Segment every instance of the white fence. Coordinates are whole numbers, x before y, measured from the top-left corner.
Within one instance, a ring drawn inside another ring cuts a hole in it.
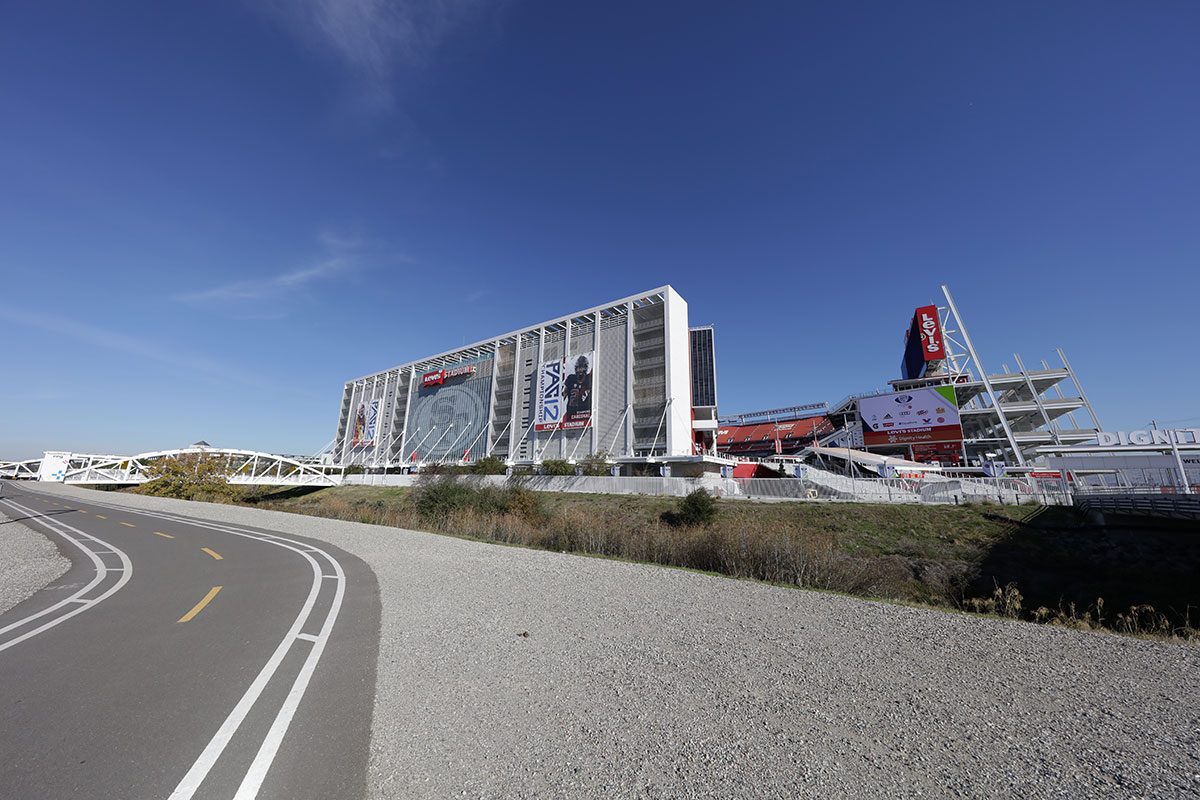
[[[807,478],[720,478],[712,475],[699,478],[552,476],[520,476],[512,480],[533,491],[684,496],[698,488],[703,488],[719,496],[770,501],[837,501],[906,504],[948,504],[988,501],[1006,504],[1036,503],[1068,506],[1072,502],[1068,493],[1037,482],[1006,478],[980,478],[962,479],[931,475],[919,480],[900,478],[853,478],[810,467]],[[344,484],[352,485],[412,486],[422,479],[413,475],[346,475]],[[459,480],[477,485],[504,486],[510,479],[502,475],[487,476],[461,476]]]

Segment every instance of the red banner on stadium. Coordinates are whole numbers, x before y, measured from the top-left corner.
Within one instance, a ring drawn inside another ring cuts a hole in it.
[[[915,316],[920,333],[923,353],[925,361],[945,359],[945,352],[940,325],[938,319],[937,308],[934,304],[916,309]]]
[[[933,426],[926,428],[911,428],[894,431],[877,431],[863,430],[864,444],[868,446],[879,445],[929,443],[950,443],[959,444],[962,440],[962,430],[960,425],[948,425],[944,426]]]

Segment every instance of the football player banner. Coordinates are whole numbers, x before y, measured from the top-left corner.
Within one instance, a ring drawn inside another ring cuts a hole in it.
[[[379,400],[373,400],[365,403],[361,403],[355,417],[351,442],[351,446],[356,447],[373,445],[375,436],[378,414]]]
[[[537,390],[535,408],[535,430],[540,432],[562,429],[581,429],[591,426],[594,350],[575,356],[544,362],[540,365],[537,375]]]

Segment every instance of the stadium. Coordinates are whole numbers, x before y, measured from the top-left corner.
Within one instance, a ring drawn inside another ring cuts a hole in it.
[[[812,457],[841,458],[844,467],[873,469],[881,457],[916,468],[980,473],[995,469],[1030,470],[1042,447],[1076,445],[1096,440],[1099,429],[1093,409],[1062,350],[1057,350],[1061,365],[1031,369],[1014,353],[1015,370],[987,371],[947,287],[942,287],[945,302],[916,308],[911,319],[898,378],[889,379],[891,390],[853,393],[835,403],[817,403],[718,417],[714,329],[689,327],[687,302],[670,286],[663,286],[346,382],[333,450],[335,463],[390,470],[495,457],[510,465],[537,465],[552,459],[573,462],[604,455],[616,464],[669,463],[677,475],[719,471],[738,462],[776,462],[780,469]]]
[[[986,367],[948,288],[942,285],[943,300],[913,310],[896,376],[878,376],[881,388],[849,394],[835,402],[814,402],[762,411],[718,415],[715,331],[689,325],[687,302],[669,285],[594,306],[345,382],[335,436],[321,452],[308,456],[282,456],[247,450],[214,448],[202,442],[185,449],[126,456],[54,452],[22,462],[0,462],[0,477],[119,484],[146,481],[146,465],[156,459],[197,453],[229,462],[232,483],[334,485],[363,474],[391,479],[439,465],[471,465],[488,457],[522,473],[544,472],[548,461],[581,465],[622,478],[726,479],[714,491],[775,497],[787,487],[737,486],[731,480],[806,476],[804,497],[919,499],[959,497],[972,480],[1001,480],[1018,496],[1070,495],[1073,488],[1146,487],[1187,494],[1200,482],[1200,429],[1105,432],[1065,353],[1057,348],[1058,366],[1043,360],[1030,369],[1018,353],[998,370]],[[874,489],[844,479],[893,479],[908,483]],[[665,484],[628,490],[683,491]]]
[[[361,377],[345,383],[333,453],[336,463],[386,469],[411,469],[433,463],[468,462],[491,456],[512,464],[536,465],[548,460],[579,461],[604,454],[619,464],[656,461],[698,471],[710,453],[716,428],[716,386],[713,329],[688,327],[688,305],[671,286],[663,286]]]

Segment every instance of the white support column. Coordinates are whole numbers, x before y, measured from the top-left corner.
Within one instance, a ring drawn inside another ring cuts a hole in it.
[[[499,340],[493,341],[492,374],[488,408],[484,430],[485,439],[484,452],[489,453],[493,445],[492,431],[496,408],[496,394],[498,386],[499,354],[500,345]],[[475,441],[469,446],[474,447]]]
[[[664,424],[671,406],[673,398],[667,397],[664,403],[663,413],[660,417],[660,421],[656,431],[655,437],[651,447],[651,457],[656,448]],[[665,455],[670,456],[669,442],[664,445]]]
[[[381,446],[381,442],[390,442],[390,431],[391,425],[389,399],[388,395],[391,384],[392,372],[388,371],[384,377],[382,398],[380,398],[379,409],[377,416],[373,464],[379,466],[381,451],[384,457],[384,465],[386,468],[386,450]],[[385,434],[385,424],[387,429]]]
[[[469,427],[464,426],[464,429],[452,443],[446,452],[448,456],[452,453],[457,453],[456,447],[458,443],[469,431]],[[465,460],[456,456],[454,460]]]
[[[600,342],[601,312],[597,311],[594,316],[593,325],[593,350],[594,356],[592,386],[592,416],[590,428],[588,433],[590,453],[594,455],[597,451],[598,427],[600,423],[599,401],[597,391],[601,385],[599,365],[600,359]]]
[[[559,432],[563,430],[560,423],[558,428],[553,429],[544,444],[543,451],[548,451],[551,443]],[[560,439],[560,444],[566,438],[564,433],[564,437]],[[540,464],[540,459],[538,459],[538,460]]]
[[[416,454],[423,443],[433,432],[437,430],[437,426],[435,424],[426,435],[417,443],[412,452]],[[423,460],[419,455],[415,463],[421,463]]]
[[[379,423],[379,415],[377,410],[376,417],[376,426],[374,436],[370,445],[371,451],[369,456],[364,450],[363,459],[364,463],[368,463],[372,466],[375,466],[378,450],[378,442],[380,434]],[[371,385],[369,392],[369,396],[372,402],[378,400],[378,393],[379,375],[372,376]]]
[[[1167,436],[1170,442],[1176,465],[1180,478],[1183,494],[1189,495],[1193,494],[1181,456],[1178,448],[1177,437],[1177,432],[1173,430],[1167,430]]]
[[[404,450],[407,444],[408,438],[407,434],[410,421],[410,416],[416,371],[415,366],[409,366],[408,389],[406,394],[405,413],[404,424],[402,428],[402,436],[400,450],[400,460],[403,464],[405,460],[405,455]]]
[[[1018,353],[1014,353],[1014,358],[1022,375],[1033,397],[1035,403],[1056,445],[1061,445],[1062,443],[1058,434],[1057,427],[1052,421],[1047,412],[1045,407],[1028,371],[1025,367]]]
[[[512,379],[512,391],[508,454],[506,460],[511,464],[515,459],[516,455],[517,427],[519,426],[518,417],[521,395],[518,389],[523,374],[522,347],[523,333],[517,333],[514,348],[514,369]]]
[[[1025,460],[1022,452],[1016,441],[1003,410],[998,401],[997,396],[988,377],[986,368],[982,364],[974,347],[966,327],[946,285],[941,285],[948,304],[957,322],[965,344],[973,362],[980,373],[980,377],[992,403],[993,407],[999,418],[1006,437],[1020,466],[1025,466]]]
[[[349,451],[349,461],[353,463],[357,462],[361,463],[361,459],[357,459],[356,449],[353,443],[353,435],[355,423],[357,416],[357,407],[363,403],[364,391],[364,382],[360,380],[355,382],[351,400],[350,415],[348,420],[347,439],[347,447]]]
[[[348,430],[349,415],[347,410],[346,422],[348,427],[342,428],[343,421],[341,415],[339,415],[338,427],[335,431],[335,436],[331,444],[333,457],[336,462],[339,464],[344,456],[344,439],[345,431]],[[342,401],[343,409],[348,409],[347,394],[352,391],[350,384],[345,384],[343,390],[343,397]]]
[[[512,424],[512,420],[511,418],[502,430],[499,435],[496,436],[496,440],[484,451],[484,457],[490,456],[492,448],[499,440],[503,438],[505,433],[509,430]]]
[[[571,332],[573,324],[573,318],[566,320],[565,326],[563,350],[563,362],[566,370],[573,370],[572,366],[570,346],[571,342]],[[566,456],[566,442],[567,436],[565,432],[559,439],[559,458],[565,460]],[[566,399],[564,396],[564,419],[565,421],[565,405]],[[563,378],[564,382],[568,373],[564,372]],[[582,430],[579,435],[582,436]]]
[[[1072,412],[1068,410],[1067,416],[1072,426],[1072,429],[1077,430],[1079,429],[1079,425]],[[1058,398],[1061,399],[1065,399],[1065,396],[1057,383],[1055,383],[1053,387]],[[1041,362],[1043,369],[1048,371],[1051,369],[1048,362],[1044,359]]]
[[[540,463],[541,459],[540,444],[536,427],[536,402],[539,389],[538,382],[539,372],[544,359],[545,329],[544,326],[538,328],[538,340],[537,355],[534,365],[533,379],[530,408],[534,415],[530,423],[530,428],[526,431],[526,435],[533,431],[531,442],[533,463]]]
[[[1060,348],[1055,349],[1067,370],[1075,386],[1097,429],[1103,429],[1084,390],[1065,355],[1064,351]]]
[[[466,449],[468,454],[475,449],[475,445],[479,443],[480,439],[490,432],[490,420],[488,424],[484,428],[476,438],[469,443]],[[488,443],[485,441],[485,447],[484,451],[485,457],[490,451]],[[480,457],[476,457],[476,461],[480,460]]]
[[[570,453],[567,457],[567,460],[573,463],[574,461],[579,447],[585,439],[584,432],[581,431],[581,435],[578,437],[576,442]],[[592,426],[594,429],[594,421]]]
[[[454,424],[450,423],[446,428],[444,432],[443,432],[429,449],[430,454],[432,455],[440,443],[450,432],[454,428]]]
[[[634,307],[632,302],[626,302],[626,373],[625,377],[626,391],[626,405],[627,411],[632,409],[634,402],[634,388],[633,384],[634,366],[634,353],[633,349],[634,335]],[[634,415],[630,412],[625,419],[625,433],[626,437],[625,456],[634,456]]]

